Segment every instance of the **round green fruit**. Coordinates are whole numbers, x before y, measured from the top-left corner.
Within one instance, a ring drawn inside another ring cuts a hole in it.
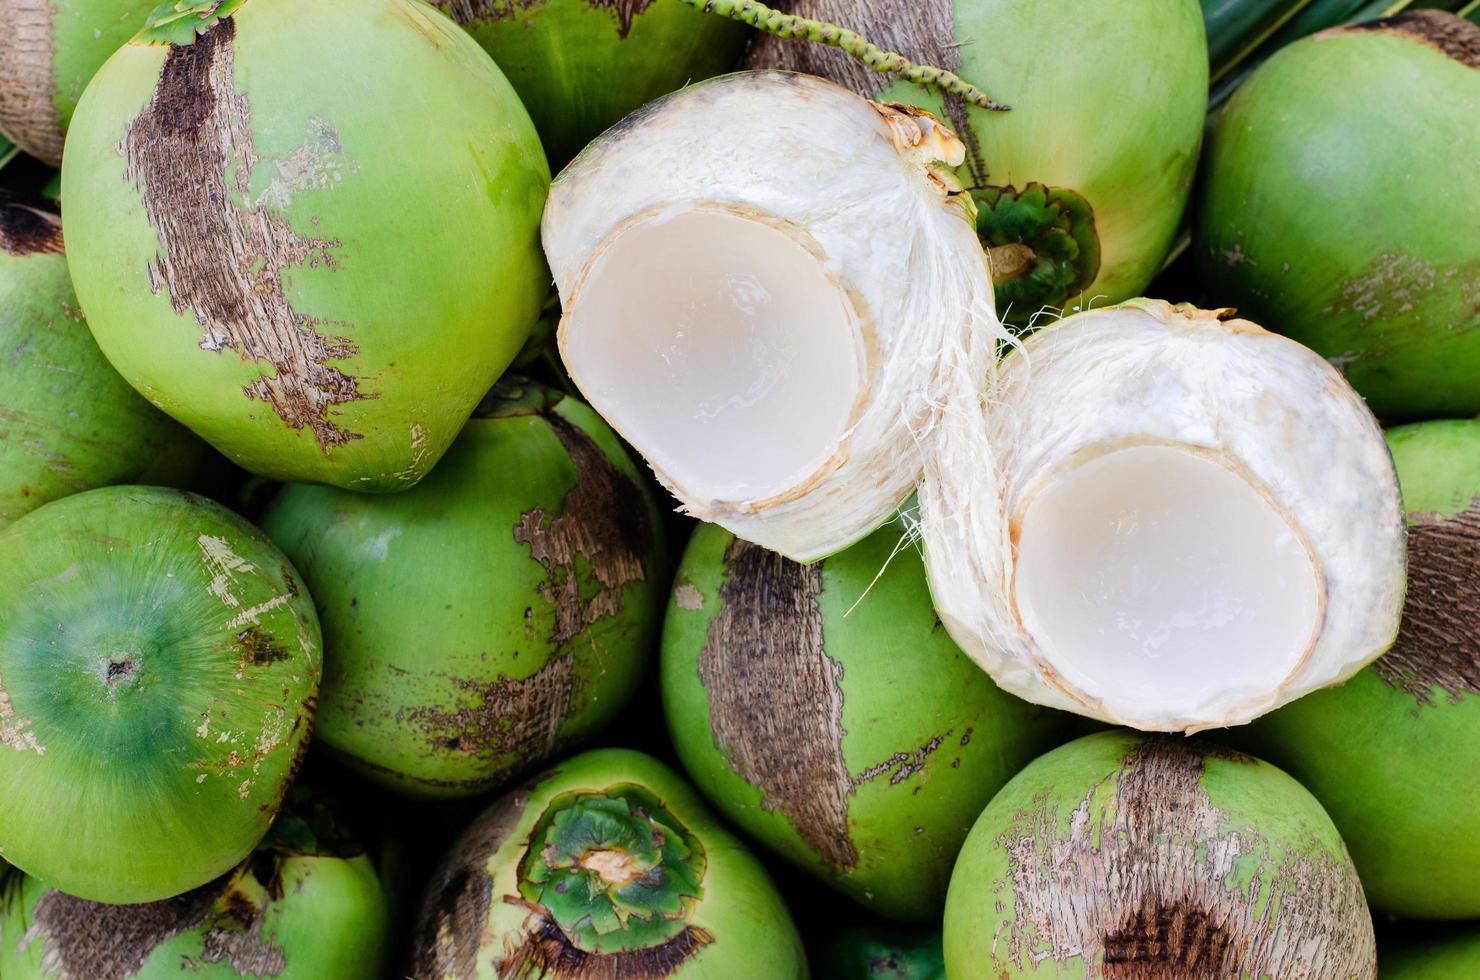
[[[316,736],[344,762],[386,786],[421,796],[464,796],[486,791],[534,768],[563,746],[608,724],[634,690],[656,642],[665,583],[660,518],[640,475],[609,428],[586,405],[533,383],[507,380],[492,391],[434,473],[410,492],[372,497],[322,486],[289,485],[268,506],[261,525],[302,570],[318,603],[329,657]]]
[[[410,974],[422,980],[521,977],[661,977],[673,980],[738,980],[803,978],[808,974],[800,937],[778,892],[761,866],[716,819],[675,773],[649,757],[632,751],[606,749],[571,758],[493,803],[470,827],[433,878],[413,936]]]
[[[23,875],[0,885],[0,974],[11,980],[155,980],[185,976],[207,980],[232,980],[239,977],[270,977],[276,980],[368,980],[386,974],[392,930],[386,897],[373,858],[341,826],[333,806],[297,787],[269,833],[246,861],[216,880],[171,900],[132,905],[105,905],[70,896]]]
[[[1329,30],[1287,46],[1256,70],[1218,114],[1210,140],[1194,225],[1194,249],[1201,278],[1219,303],[1236,304],[1245,315],[1312,348],[1338,366],[1380,417],[1402,419],[1480,414],[1480,203],[1480,168],[1455,163],[1480,159],[1480,28],[1444,12],[1421,9],[1384,20]]]
[[[662,672],[665,712],[679,757],[698,787],[723,814],[760,842],[881,914],[907,921],[938,920],[953,862],[971,824],[996,791],[1024,765],[1054,743],[1066,717],[1004,694],[950,639],[932,607],[922,562],[914,548],[900,546],[901,526],[892,523],[842,553],[808,565],[798,564],[707,524],[696,529],[680,566],[664,626]]]
[[[948,124],[965,142],[968,158],[957,174],[977,205],[977,231],[989,251],[999,313],[1007,322],[1028,326],[1045,306],[1055,313],[1116,303],[1141,295],[1164,263],[1192,185],[1206,106],[1208,63],[1202,14],[1197,0],[1123,0],[1114,4],[1062,0],[795,0],[790,11],[855,29],[884,48],[900,52],[913,61],[955,71],[1012,109],[998,113],[877,73],[837,49],[764,35],[757,38],[747,58],[748,67],[782,67],[830,78],[869,98],[924,106]]]
[[[1209,977],[1370,978],[1376,974],[1373,926],[1355,870],[1331,821],[1313,797],[1285,773],[1257,759],[1197,740],[1116,730],[1091,735],[1052,751],[1028,766],[995,797],[972,829],[953,873],[943,929],[947,973],[955,980],[1045,978]]]
[[[107,58],[137,32],[157,0],[5,0],[0,3],[0,131],[28,153],[55,167],[60,164],[67,127],[87,83]]]
[[[701,12],[677,0],[432,0],[476,39],[489,52],[519,94],[540,135],[552,166],[562,166],[593,138],[643,104],[690,83],[730,70],[739,60],[749,37],[749,29],[733,21]]]
[[[1480,932],[1472,927],[1456,927],[1414,937],[1404,937],[1384,946],[1380,960],[1382,980],[1471,980],[1480,975]]]
[[[1259,720],[1248,730],[1249,745],[1292,773],[1321,800],[1348,844],[1373,908],[1393,914],[1432,920],[1480,917],[1480,788],[1470,774],[1480,769],[1480,421],[1437,421],[1392,429],[1388,434],[1409,518],[1407,598],[1398,639],[1391,651],[1341,686],[1315,692]]]
[[[0,198],[0,346],[8,353],[0,362],[0,527],[51,500],[96,487],[122,483],[176,483],[188,477],[200,464],[204,447],[195,437],[145,401],[119,376],[99,350],[77,306],[67,268],[60,219],[50,207]]]
[[[143,32],[108,61],[91,82],[73,119],[63,171],[70,267],[78,295],[103,353],[135,388],[246,469],[260,475],[374,491],[404,490],[430,470],[490,385],[518,352],[538,312],[548,283],[537,228],[550,178],[536,134],[517,97],[486,53],[444,16],[417,0],[201,0],[162,5]]]
[[[306,749],[321,668],[319,625],[302,581],[284,556],[259,532],[223,507],[194,495],[159,488],[110,486],[50,503],[0,531],[0,786],[0,856],[51,886],[82,898],[111,903],[155,901],[182,893],[217,877],[242,860],[267,830]]]

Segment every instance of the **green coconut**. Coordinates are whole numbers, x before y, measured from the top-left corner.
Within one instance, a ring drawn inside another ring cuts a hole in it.
[[[81,493],[46,505],[0,531],[0,787],[0,856],[49,885],[82,898],[110,903],[154,901],[174,896],[212,880],[240,862],[265,834],[307,748],[321,668],[319,627],[311,601],[296,571],[266,537],[223,507],[189,493],[149,487],[109,487]]]
[[[244,977],[272,977],[278,980],[366,980],[387,974],[393,924],[374,858],[344,829],[336,806],[297,787],[266,838],[245,861],[218,879],[174,899],[134,905],[106,905],[72,897],[33,878],[18,876],[0,887],[0,974],[11,980],[156,980],[185,976],[210,980]]]
[[[758,861],[727,831],[673,771],[637,751],[604,749],[570,758],[493,803],[469,828],[432,879],[412,940],[410,974],[422,980],[521,977],[662,977],[666,980],[789,980],[808,976],[801,940],[783,901]]]
[[[946,970],[953,980],[1044,978],[1218,977],[1371,978],[1376,974],[1373,928],[1357,875],[1332,822],[1309,792],[1273,765],[1199,740],[1114,730],[1091,735],[1052,751],[1028,766],[993,799],[971,831],[952,876],[943,927]]]
[[[142,26],[156,0],[6,0],[0,4],[0,131],[29,153],[55,167],[60,164],[67,128],[86,84],[112,53],[125,44]]]
[[[822,945],[814,960],[820,980],[946,980],[941,933],[938,928],[929,929],[876,926],[853,926],[829,936]]]
[[[956,171],[978,206],[977,229],[991,256],[998,311],[1008,323],[1027,324],[1044,306],[1064,310],[1119,302],[1142,294],[1160,268],[1176,232],[1192,182],[1204,120],[1208,69],[1203,19],[1197,0],[1127,0],[1115,4],[1055,0],[794,0],[791,11],[855,29],[883,47],[960,74],[1012,109],[997,113],[876,73],[836,49],[760,35],[747,58],[748,67],[781,67],[822,75],[871,98],[923,106],[953,127],[966,143],[966,160]]]
[[[703,13],[677,0],[431,0],[460,24],[490,53],[518,93],[533,120],[553,167],[563,165],[594,137],[643,104],[687,84],[730,70],[740,59],[750,34],[743,24]]]
[[[1380,974],[1383,980],[1471,980],[1480,975],[1480,932],[1472,926],[1450,928],[1413,937],[1396,938],[1383,946],[1380,959]]]
[[[123,483],[177,483],[188,477],[201,461],[204,446],[191,434],[144,400],[117,374],[100,351],[79,311],[67,270],[60,221],[53,208],[41,202],[25,203],[0,197],[0,346],[8,353],[0,362],[0,527],[51,500],[94,487]]]
[[[1248,733],[1251,747],[1290,771],[1320,799],[1345,837],[1373,908],[1393,914],[1432,919],[1480,917],[1480,788],[1470,776],[1480,765],[1480,421],[1437,421],[1392,429],[1388,434],[1409,518],[1409,587],[1399,638],[1391,651],[1342,686],[1313,693],[1258,721]]]
[[[909,921],[938,920],[953,862],[971,824],[996,791],[1024,765],[1054,743],[1066,717],[1005,694],[951,640],[932,607],[922,561],[913,546],[900,548],[901,527],[896,522],[833,557],[805,566],[743,541],[713,524],[696,529],[679,568],[664,628],[661,670],[665,712],[679,757],[698,787],[721,813],[761,843],[882,915]]]
[[[1480,414],[1480,234],[1480,168],[1455,163],[1480,158],[1480,28],[1442,11],[1417,10],[1384,20],[1329,30],[1289,45],[1255,71],[1215,119],[1194,224],[1194,247],[1200,275],[1215,298],[1328,357],[1383,418],[1409,419]]]
[[[585,404],[533,383],[508,381],[494,388],[431,477],[402,495],[370,496],[322,486],[296,485],[285,488],[266,509],[261,524],[302,571],[318,604],[328,657],[316,737],[346,763],[381,784],[420,796],[463,796],[483,792],[531,770],[569,742],[595,732],[612,720],[634,690],[656,642],[666,584],[660,519],[641,477],[608,427]]]
[[[74,116],[63,173],[70,265],[78,296],[104,354],[135,388],[246,469],[261,475],[379,492],[410,487],[433,466],[490,385],[519,351],[549,285],[536,228],[548,186],[548,168],[529,117],[491,59],[444,15],[415,0],[201,0],[160,6],[142,33],[112,57],[91,82]]]

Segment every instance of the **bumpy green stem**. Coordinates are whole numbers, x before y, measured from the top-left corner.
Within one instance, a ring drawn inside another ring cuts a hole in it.
[[[707,12],[743,22],[756,29],[787,39],[797,38],[838,48],[877,72],[897,75],[908,81],[937,89],[988,110],[1005,111],[1011,107],[996,102],[984,92],[953,73],[936,67],[916,65],[899,53],[884,51],[854,31],[831,24],[781,12],[755,0],[681,0],[687,4]]]

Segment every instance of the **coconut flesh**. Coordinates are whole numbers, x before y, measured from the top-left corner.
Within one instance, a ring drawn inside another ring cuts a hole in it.
[[[1336,371],[1305,347],[1221,314],[1145,300],[1077,315],[1031,337],[993,367],[1002,331],[968,201],[942,168],[961,161],[961,144],[928,113],[873,104],[819,78],[759,71],[704,82],[656,103],[598,139],[553,184],[542,237],[565,309],[558,340],[569,374],[589,400],[640,453],[689,512],[797,561],[838,552],[887,519],[918,485],[921,503],[913,534],[923,543],[936,609],[955,640],[1006,689],[1028,700],[1143,729],[1190,731],[1246,721],[1308,691],[1347,678],[1395,638],[1404,585],[1404,522],[1393,468],[1376,421]]]

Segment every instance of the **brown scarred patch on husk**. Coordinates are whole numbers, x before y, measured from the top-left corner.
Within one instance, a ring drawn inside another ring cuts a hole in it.
[[[727,577],[719,592],[720,608],[709,626],[697,669],[707,695],[712,736],[734,771],[763,793],[763,808],[780,811],[803,839],[835,872],[851,869],[858,859],[848,829],[848,799],[853,787],[842,753],[842,665],[827,656],[824,647],[822,613],[816,598],[823,590],[820,564],[802,565],[737,538],[726,551]]]
[[[929,756],[935,752],[946,739],[953,735],[954,729],[949,730],[928,740],[921,746],[909,752],[900,751],[895,753],[885,760],[869,767],[852,779],[852,783],[856,787],[872,781],[887,773],[889,773],[888,785],[895,785],[906,780],[917,772],[923,771]],[[969,741],[972,730],[967,728],[962,745]]]
[[[1394,16],[1331,29],[1321,32],[1317,37],[1331,37],[1350,34],[1381,33],[1412,40],[1430,47],[1468,67],[1480,69],[1480,27],[1465,19],[1444,11],[1433,9],[1418,9],[1404,12]]]
[[[659,980],[671,976],[705,947],[714,942],[714,936],[706,930],[691,925],[668,941],[654,946],[605,954],[587,952],[572,945],[558,925],[540,912],[539,908],[512,898],[504,901],[531,909],[532,922],[523,934],[505,940],[503,956],[495,962],[497,974],[502,980],[628,980]]]
[[[552,519],[538,506],[522,514],[512,536],[516,542],[530,546],[531,557],[545,565],[548,577],[538,591],[555,606],[556,623],[552,640],[558,646],[566,644],[600,619],[621,613],[625,586],[646,580],[645,560],[653,551],[654,533],[645,498],[635,482],[622,473],[586,433],[553,410],[544,416],[566,451],[576,471],[576,484],[565,496],[558,516]],[[588,598],[581,597],[583,580],[593,576],[601,588]]]
[[[1391,650],[1373,664],[1373,668],[1387,685],[1413,695],[1419,708],[1436,706],[1435,690],[1441,691],[1448,703],[1459,703],[1466,694],[1480,694],[1480,496],[1468,509],[1450,518],[1423,516],[1408,526],[1408,587],[1398,639]]]
[[[960,49],[955,39],[952,0],[916,0],[900,4],[862,3],[851,0],[785,0],[772,5],[781,10],[855,30],[883,49],[898,52],[913,61],[958,73],[961,67]],[[754,38],[744,65],[749,69],[778,68],[824,77],[868,98],[875,98],[893,80],[834,48],[761,33]],[[968,168],[974,186],[988,183],[988,172],[979,141],[971,125],[968,104],[958,96],[946,94],[943,102],[950,125],[966,146]]]
[[[55,10],[52,0],[4,0],[0,5],[0,129],[24,150],[54,167],[61,163],[64,139],[54,100],[52,20]]]
[[[458,24],[465,26],[475,25],[482,22],[495,21],[514,17],[517,11],[524,11],[543,6],[546,0],[432,0],[434,6],[439,8]]]
[[[1349,863],[1332,859],[1317,844],[1292,840],[1288,851],[1214,807],[1203,784],[1206,759],[1219,757],[1180,737],[1148,736],[1126,754],[1118,771],[1093,786],[1071,813],[1063,814],[1042,795],[995,842],[1006,853],[1015,918],[996,943],[998,960],[1100,963],[1102,976],[1116,980],[1150,980],[1154,978],[1268,976],[1291,980],[1371,976],[1375,955],[1371,921],[1359,882]],[[1255,878],[1247,884],[1236,883],[1252,872]]]
[[[159,236],[160,250],[147,271],[153,291],[167,290],[174,311],[191,314],[205,330],[200,349],[215,352],[234,349],[244,361],[267,365],[260,378],[242,389],[249,398],[265,402],[294,431],[308,427],[324,452],[362,436],[338,426],[330,417],[335,407],[372,396],[360,391],[356,380],[328,363],[354,357],[359,351],[347,338],[319,333],[322,321],[294,309],[287,297],[283,273],[295,267],[335,266],[331,252],[339,241],[299,237],[286,218],[249,203],[251,173],[259,160],[252,140],[250,103],[234,86],[233,57],[235,22],[228,17],[186,46],[172,46],[149,104],[128,127],[120,150],[126,157],[125,177],[141,192],[147,217]]]
[[[570,710],[573,688],[573,655],[555,655],[534,674],[524,679],[510,679],[503,675],[491,683],[459,678],[455,683],[468,700],[451,712],[429,705],[406,710],[406,722],[419,728],[434,751],[493,758],[517,752],[518,759],[487,781],[500,780],[523,764],[536,762],[548,756],[556,746],[560,730]]]
[[[17,257],[38,254],[63,254],[64,244],[60,216],[49,206],[42,203],[23,203],[0,196],[0,250]]]

